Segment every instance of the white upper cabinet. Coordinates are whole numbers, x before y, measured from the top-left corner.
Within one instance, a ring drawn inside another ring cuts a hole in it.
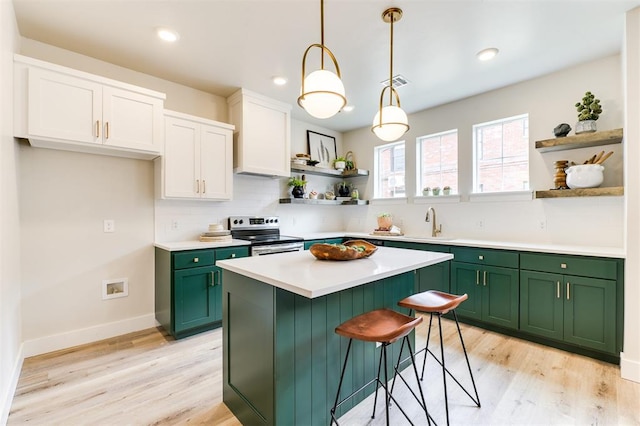
[[[138,158],[153,158],[161,154],[163,135],[163,104],[165,95],[160,93],[17,55],[15,59],[15,91],[16,118],[14,136],[27,138],[33,146]]]
[[[165,111],[165,143],[161,174],[163,198],[201,199],[206,200],[228,200],[232,199],[233,183],[232,163],[233,147],[233,126],[184,114],[171,111]]]
[[[234,135],[234,172],[241,173],[290,177],[290,126],[291,128],[290,117],[291,106],[265,97],[247,90],[241,89],[228,98],[230,122],[235,125],[236,131]]]

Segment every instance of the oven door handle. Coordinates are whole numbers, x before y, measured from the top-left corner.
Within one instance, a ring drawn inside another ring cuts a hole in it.
[[[304,249],[304,244],[300,242],[293,242],[295,243],[280,244],[257,246],[252,247],[252,255],[255,256],[268,254],[272,254],[284,252],[301,251]]]

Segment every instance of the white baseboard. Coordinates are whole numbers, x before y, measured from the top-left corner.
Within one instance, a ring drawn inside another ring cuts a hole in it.
[[[639,383],[640,383],[640,361],[628,359],[624,357],[624,351],[620,356],[621,378]]]
[[[23,342],[23,354],[24,358],[97,341],[149,328],[155,327],[157,323],[155,319],[155,315],[153,313],[141,316],[95,326],[43,337]]]
[[[7,423],[10,410],[17,386],[21,371],[24,359],[24,343],[20,347],[8,385],[6,391],[2,396],[2,400],[0,400],[0,425],[6,425]]]

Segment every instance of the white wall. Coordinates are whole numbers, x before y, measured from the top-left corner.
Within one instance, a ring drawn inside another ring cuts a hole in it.
[[[18,182],[18,150],[12,134],[13,122],[13,53],[18,47],[19,37],[12,2],[8,1],[0,1],[0,152],[0,423],[5,425],[22,363],[21,347],[20,270],[20,233],[19,210],[17,182]]]
[[[634,142],[625,144],[625,177],[626,203],[625,207],[626,229],[625,235],[627,255],[627,260],[625,264],[625,274],[624,349],[621,355],[621,376],[640,383],[640,311],[637,306],[640,299],[640,254],[640,169],[637,164],[640,159],[640,148],[637,143],[640,138],[640,123],[638,119],[640,115],[640,7],[627,13],[626,22],[625,49],[626,112],[625,117],[625,130],[629,141]]]
[[[375,217],[378,212],[388,211],[394,214],[395,221],[403,227],[406,233],[424,233],[427,225],[424,221],[426,208],[433,202],[445,235],[468,238],[577,245],[623,247],[623,210],[624,197],[599,197],[490,202],[468,202],[468,196],[472,187],[472,128],[474,124],[525,113],[529,113],[530,135],[530,167],[531,187],[535,189],[550,189],[553,185],[554,161],[565,159],[581,163],[602,149],[614,151],[614,155],[606,162],[604,186],[621,186],[623,179],[623,144],[546,153],[535,151],[534,141],[553,137],[552,129],[559,123],[567,122],[574,128],[577,115],[574,105],[588,89],[593,92],[602,100],[604,111],[597,123],[601,130],[623,127],[623,109],[622,68],[620,56],[612,56],[532,80],[420,112],[409,116],[410,131],[406,135],[407,194],[416,194],[415,169],[415,141],[416,137],[457,128],[459,133],[459,179],[462,196],[461,202],[439,203],[433,199],[414,200],[412,196],[398,204],[374,204],[368,209],[361,211],[362,215],[350,218],[347,228],[368,231],[375,227]],[[366,128],[346,133],[343,138],[345,148],[355,151],[361,167],[373,169],[373,147],[382,143]],[[373,182],[373,177],[367,182],[364,198],[372,198]],[[540,229],[540,222],[545,223],[545,229]]]

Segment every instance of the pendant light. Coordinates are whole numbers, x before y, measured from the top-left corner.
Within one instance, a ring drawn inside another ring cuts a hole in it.
[[[382,18],[385,23],[390,23],[390,69],[388,85],[384,87],[381,93],[380,98],[378,111],[374,118],[371,130],[375,133],[377,137],[384,141],[394,141],[404,135],[409,128],[407,115],[401,108],[399,96],[393,85],[393,23],[402,19],[402,10],[398,8],[389,8],[383,12]],[[383,102],[385,93],[388,89],[389,95],[389,104],[383,107]]]
[[[301,93],[297,103],[313,117],[323,119],[331,117],[340,111],[347,103],[344,86],[341,80],[340,70],[336,59],[332,52],[324,45],[324,0],[321,0],[321,44],[313,44],[305,50],[302,61],[302,78]],[[306,63],[307,55],[311,49],[316,47],[321,50],[321,68],[311,73],[305,77],[306,71]],[[333,62],[336,72],[329,71],[324,69],[325,52],[330,57]]]

